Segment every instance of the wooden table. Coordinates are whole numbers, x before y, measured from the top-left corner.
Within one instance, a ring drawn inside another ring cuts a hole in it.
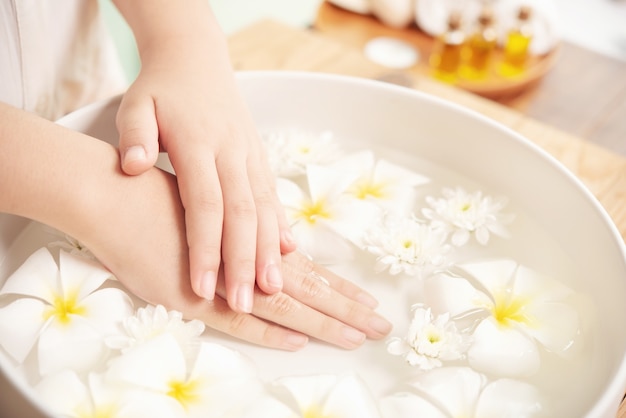
[[[626,239],[626,158],[590,141],[555,128],[515,109],[436,81],[416,73],[391,71],[366,59],[359,49],[341,42],[329,35],[316,31],[294,28],[272,20],[262,20],[231,36],[229,40],[231,59],[236,70],[294,70],[323,72],[356,76],[368,78],[408,81],[415,89],[459,103],[484,114],[517,131],[548,151],[584,182],[605,208],[614,221],[622,236]],[[543,101],[541,92],[535,92],[533,107],[540,110]],[[622,403],[618,417],[626,418],[626,404]],[[626,106],[623,101],[618,104],[623,110]],[[568,98],[563,98],[566,107]]]
[[[563,41],[555,51],[532,67],[528,79],[536,79],[537,74],[548,71],[546,75],[521,93],[514,96],[508,95],[504,92],[494,99],[500,103],[517,110],[534,119],[579,137],[593,142],[626,156],[626,62],[618,60]],[[315,30],[362,51],[367,42],[376,37],[387,36],[401,40],[416,48],[421,58],[417,64],[406,70],[409,73],[420,76],[428,75],[430,70],[427,64],[433,45],[432,38],[423,32],[415,25],[399,30],[384,25],[374,17],[353,13],[324,2],[318,10],[314,26]]]

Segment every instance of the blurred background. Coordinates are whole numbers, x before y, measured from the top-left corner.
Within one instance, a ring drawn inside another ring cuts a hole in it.
[[[561,38],[576,45],[626,62],[626,0],[554,0],[560,17]],[[209,0],[222,28],[228,36],[260,19],[271,18],[296,27],[306,28],[314,22],[317,11],[323,0]],[[132,35],[128,27],[109,0],[100,0],[108,24],[114,37],[128,77],[132,80],[140,67]]]

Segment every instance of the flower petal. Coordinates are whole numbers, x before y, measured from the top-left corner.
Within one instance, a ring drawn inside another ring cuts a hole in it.
[[[331,201],[342,193],[358,178],[358,174],[350,171],[326,166],[310,165],[307,168],[307,176],[310,195],[313,201],[326,200]]]
[[[301,188],[294,182],[290,180],[282,178],[276,178],[276,190],[280,200],[289,215],[289,211],[294,209],[297,210],[307,198]]]
[[[38,345],[38,355],[40,374],[45,375],[55,373],[67,368],[80,372],[84,372],[96,369],[104,359],[107,352],[101,335],[82,317],[73,315],[70,324],[63,324],[52,321],[41,334]]]
[[[526,383],[510,379],[500,379],[489,384],[483,391],[479,400],[475,416],[483,418],[498,418],[505,417],[528,418],[535,416],[542,410],[539,393],[535,387]]]
[[[413,417],[426,418],[448,418],[447,414],[441,411],[432,404],[416,394],[403,392],[398,393],[382,398],[379,402],[380,408],[382,413],[385,418]]]
[[[297,241],[299,250],[313,259],[318,263],[325,264],[340,261],[344,262],[354,258],[354,248],[346,239],[342,237],[325,225],[317,225],[312,226],[305,222],[302,222],[292,226],[292,231]]]
[[[410,384],[422,392],[435,404],[445,407],[449,415],[455,417],[474,416],[475,404],[479,395],[487,381],[486,377],[467,367],[444,367],[446,368],[435,369],[419,376]]]
[[[480,283],[487,290],[491,292],[496,292],[509,286],[518,265],[514,260],[504,259],[499,260],[460,264],[458,267],[470,275]]]
[[[0,294],[19,294],[37,297],[52,303],[54,299],[54,295],[58,292],[58,281],[59,269],[52,255],[47,248],[42,247],[27,258],[25,262],[9,277],[0,292]]]
[[[17,362],[22,363],[28,355],[37,341],[41,329],[45,326],[46,322],[44,315],[46,305],[41,300],[29,298],[21,298],[0,309],[0,344]]]
[[[440,274],[424,280],[423,290],[424,294],[424,300],[427,300],[434,314],[443,314],[449,312],[451,317],[471,311],[489,302],[488,298],[483,293],[478,291],[465,279],[453,277],[444,274]]]
[[[323,416],[336,416],[344,418],[373,418],[381,416],[378,407],[377,403],[369,389],[363,381],[355,375],[348,374],[339,377],[332,390],[329,394],[323,407]]]
[[[579,316],[577,311],[571,306],[561,303],[549,303],[534,303],[527,307],[528,314],[535,319],[532,325],[526,328],[526,332],[535,338],[545,347],[549,350],[558,353],[562,353],[568,349],[575,341],[580,330]]]
[[[49,411],[54,413],[55,415],[73,417],[80,411],[84,412],[84,416],[91,416],[93,413],[93,406],[88,389],[75,372],[70,370],[66,370],[45,378],[40,381],[34,388],[39,397],[46,406]]]
[[[97,289],[107,280],[113,277],[111,273],[107,270],[96,260],[92,260],[73,254],[64,251],[60,251],[59,258],[59,265],[61,282],[64,296],[76,295],[78,302]]]
[[[108,379],[114,381],[125,382],[135,386],[152,390],[164,394],[169,391],[169,383],[173,381],[186,381],[186,362],[182,352],[175,338],[169,334],[163,334],[134,347],[110,362],[107,374]]]
[[[537,372],[540,366],[540,357],[535,342],[517,329],[499,326],[494,319],[491,317],[484,320],[479,324],[474,333],[474,342],[468,352],[468,359],[471,366],[481,372],[498,376],[517,377],[531,376]]]
[[[92,293],[83,299],[80,304],[86,308],[84,316],[92,325],[96,329],[104,336],[113,335],[119,332],[124,319],[133,315],[133,307],[131,298],[122,290],[114,288],[105,288]]]

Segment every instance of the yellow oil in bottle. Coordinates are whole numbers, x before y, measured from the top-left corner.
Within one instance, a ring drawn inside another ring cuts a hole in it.
[[[509,31],[504,48],[504,55],[503,60],[499,68],[499,73],[504,76],[516,76],[522,74],[525,70],[529,53],[529,49],[532,38],[532,29],[530,24],[531,10],[528,6],[522,6],[519,10],[518,14],[517,25]]]
[[[461,17],[459,13],[452,13],[448,20],[447,31],[436,39],[429,61],[432,71],[434,77],[442,81],[450,83],[454,83],[457,78],[457,74],[462,60],[461,56],[463,47],[465,40],[465,35],[461,29]]]
[[[487,78],[491,71],[491,66],[495,49],[497,45],[497,32],[494,26],[493,11],[489,8],[484,8],[479,16],[477,26],[474,32],[467,38],[462,54],[463,62],[460,71],[460,73],[463,78],[475,80]]]

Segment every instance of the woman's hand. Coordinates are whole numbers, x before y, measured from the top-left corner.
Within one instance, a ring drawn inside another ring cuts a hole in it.
[[[98,223],[79,237],[92,251],[133,293],[146,301],[183,312],[184,317],[201,319],[210,327],[256,344],[288,350],[297,350],[306,344],[309,336],[349,349],[359,347],[367,338],[380,339],[389,333],[392,325],[374,311],[376,304],[374,298],[352,283],[313,263],[297,252],[284,256],[281,264],[284,283],[282,291],[269,295],[256,289],[254,293],[254,307],[251,314],[234,312],[224,300],[228,290],[222,275],[217,280],[217,295],[211,302],[194,294],[188,279],[188,249],[185,238],[184,213],[174,176],[154,168],[141,177],[115,176],[112,183],[99,188],[103,200],[97,206]]]
[[[131,175],[141,174],[154,165],[160,148],[167,152],[176,174],[185,214],[191,285],[196,294],[210,301],[214,296],[218,275],[223,273],[225,282],[225,297],[233,311],[252,312],[254,283],[264,292],[271,294],[282,290],[281,253],[293,252],[295,244],[274,187],[274,180],[254,124],[236,85],[229,59],[226,41],[205,0],[188,0],[184,4],[146,0],[136,0],[132,2],[116,1],[117,5],[135,33],[142,62],[140,74],[124,96],[117,118],[123,171]]]

